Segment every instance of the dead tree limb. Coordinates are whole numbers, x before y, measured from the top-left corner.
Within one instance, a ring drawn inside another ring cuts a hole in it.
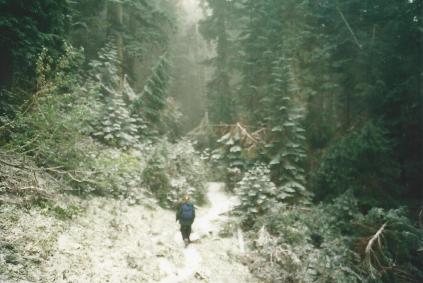
[[[372,257],[374,257],[377,262],[378,262],[379,266],[381,265],[377,257],[378,256],[372,256],[375,252],[373,248],[375,243],[377,243],[380,250],[381,248],[381,241],[380,239],[385,228],[387,224],[387,222],[386,221],[379,229],[370,239],[367,244],[365,249],[365,253],[370,272],[371,272],[372,276],[374,276],[373,272],[376,268],[373,265],[372,261]]]
[[[366,254],[369,254],[372,250],[373,245],[375,241],[377,241],[380,248],[381,244],[380,241],[380,237],[385,228],[387,223],[384,223],[379,229],[370,239],[367,245],[365,250]]]
[[[240,130],[241,130],[243,134],[255,143],[258,143],[258,141],[248,133],[248,132],[238,121],[236,125]]]
[[[63,175],[67,175],[69,178],[78,183],[87,183],[91,184],[98,185],[98,183],[94,181],[84,179],[80,179],[76,177],[69,172],[67,171],[63,171],[55,169],[53,168],[55,167],[50,167],[52,168],[42,168],[46,171],[47,171]]]
[[[354,41],[359,48],[362,49],[362,46],[358,40],[358,39],[355,34],[345,17],[343,13],[342,12],[338,6],[337,9],[337,10],[342,19],[350,32],[354,40]]]
[[[20,169],[29,169],[24,166],[19,164],[14,164],[4,160],[0,159],[0,163],[1,163],[8,166]]]
[[[80,179],[71,174],[69,171],[56,170],[63,167],[61,166],[43,168],[39,168],[26,166],[19,164],[14,164],[4,160],[0,159],[0,163],[9,166],[16,168],[33,172],[34,175],[36,170],[37,171],[45,171],[54,173],[62,175],[67,175],[69,178],[78,183],[86,183],[98,185],[98,183],[97,182],[85,179]]]

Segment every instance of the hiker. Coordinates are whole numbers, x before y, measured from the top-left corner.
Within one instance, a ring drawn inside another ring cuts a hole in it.
[[[183,202],[179,205],[176,214],[176,221],[179,221],[180,225],[180,229],[185,246],[187,246],[190,242],[191,226],[194,220],[195,216],[195,210],[194,205],[190,202],[189,201],[189,195],[185,194],[183,198]]]

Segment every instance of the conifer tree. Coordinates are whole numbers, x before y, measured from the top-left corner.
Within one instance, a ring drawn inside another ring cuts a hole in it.
[[[270,158],[270,164],[275,182],[286,195],[297,199],[302,196],[307,195],[305,186],[306,145],[305,129],[303,127],[304,111],[300,105],[295,105],[298,100],[298,88],[295,84],[290,66],[290,61],[283,56],[273,63],[272,74],[272,82],[269,89],[272,93],[268,96],[272,98],[270,101],[271,105],[267,105],[271,110],[266,118],[268,124],[271,129],[271,137],[266,147],[268,148],[267,153]]]
[[[159,59],[156,65],[152,70],[152,74],[146,82],[142,93],[134,102],[133,108],[133,112],[135,113],[140,111],[144,113],[145,117],[152,123],[158,124],[160,122],[161,112],[166,106],[166,99],[168,94],[167,92],[170,78],[169,73],[169,63],[167,59],[167,55],[163,54]]]
[[[208,84],[207,91],[208,111],[210,115],[210,119],[215,122],[219,122],[230,123],[233,119],[233,95],[231,87],[230,62],[230,54],[232,49],[230,36],[229,32],[230,28],[231,11],[233,10],[232,2],[224,0],[208,0],[208,8],[212,11],[208,17],[201,22],[200,31],[206,39],[215,43],[216,47],[216,55],[211,61],[212,65],[215,69],[212,78]]]
[[[114,43],[108,43],[99,53],[99,60],[93,60],[90,64],[92,68],[91,73],[91,79],[88,83],[88,87],[92,89],[98,89],[98,99],[99,103],[97,111],[99,114],[98,119],[93,125],[94,131],[93,135],[108,144],[123,147],[129,147],[138,141],[139,120],[130,113],[128,105],[123,98],[128,94],[123,91],[132,91],[131,87],[122,88],[121,83],[120,68],[120,64],[119,56]]]

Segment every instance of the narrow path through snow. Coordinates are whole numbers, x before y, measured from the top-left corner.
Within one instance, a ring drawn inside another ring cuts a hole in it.
[[[210,206],[205,208],[206,209],[197,208],[198,213],[195,221],[193,225],[193,232],[190,238],[195,242],[186,248],[185,248],[183,253],[184,257],[184,263],[183,267],[178,269],[174,272],[167,270],[170,273],[175,273],[159,281],[162,283],[170,283],[183,282],[197,274],[203,276],[199,273],[202,262],[202,258],[196,246],[197,246],[196,242],[205,237],[213,236],[218,232],[219,228],[218,220],[224,220],[223,214],[231,210],[236,202],[236,198],[232,196],[228,196],[224,191],[224,183],[209,183],[207,196],[210,204]],[[166,268],[172,266],[168,264],[165,264]],[[180,239],[180,235],[177,235],[176,239]],[[176,241],[181,245],[182,245],[182,241]]]
[[[164,283],[187,282],[207,282],[220,283],[257,282],[250,274],[247,267],[240,263],[239,235],[235,232],[233,236],[225,238],[220,237],[218,233],[225,218],[224,214],[230,210],[237,200],[235,197],[227,195],[221,183],[209,183],[208,192],[209,206],[196,208],[197,216],[193,226],[192,244],[184,248],[178,226],[175,222],[174,212],[158,208],[149,209],[141,205],[130,206],[125,201],[97,198],[89,201],[89,206],[85,214],[71,223],[68,229],[59,237],[56,252],[43,264],[38,282],[71,282],[75,283],[134,282],[160,282]]]

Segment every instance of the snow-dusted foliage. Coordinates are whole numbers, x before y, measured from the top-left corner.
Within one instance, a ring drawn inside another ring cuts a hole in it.
[[[208,172],[207,166],[200,157],[200,154],[193,147],[192,143],[187,140],[183,140],[178,143],[174,144],[165,141],[157,145],[142,174],[144,183],[158,199],[162,206],[171,207],[181,200],[183,194],[187,193],[191,195],[194,201],[198,204],[204,203],[204,185],[207,180]]]
[[[268,167],[262,164],[263,165],[258,165],[246,172],[241,181],[237,183],[235,190],[240,200],[240,204],[237,208],[241,216],[243,222],[247,225],[252,225],[257,218],[257,217],[269,212],[270,208],[275,205],[278,200],[278,193],[276,185],[270,180],[270,171]]]
[[[109,43],[99,51],[99,60],[91,60],[91,79],[88,83],[87,87],[96,97],[97,103],[93,104],[95,113],[97,114],[97,119],[92,122],[93,132],[93,136],[107,144],[125,148],[135,145],[139,139],[139,133],[146,127],[140,115],[135,115],[131,112],[127,102],[125,102],[125,98],[131,97],[134,91],[121,76],[119,69],[120,64],[117,51],[113,45]]]

